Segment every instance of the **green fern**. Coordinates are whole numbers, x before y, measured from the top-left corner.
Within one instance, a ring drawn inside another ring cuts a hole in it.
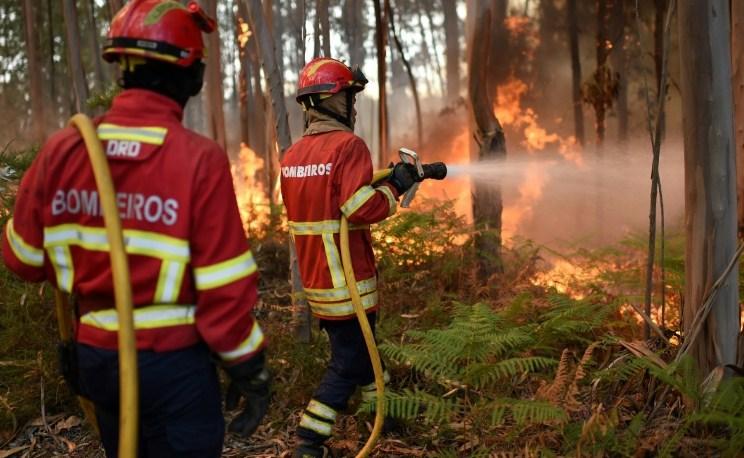
[[[525,426],[539,424],[561,424],[566,422],[569,417],[565,410],[546,401],[527,400],[523,400],[508,398],[499,398],[493,402],[492,406],[491,425],[494,426],[502,425],[510,419],[514,421],[518,426]]]
[[[406,389],[399,393],[389,390],[385,391],[385,411],[388,416],[399,419],[410,420],[422,417],[427,423],[439,423],[449,420],[462,409],[457,399],[438,397],[419,390],[412,390]],[[373,413],[376,409],[375,400],[368,400],[361,404],[358,411],[364,413]]]

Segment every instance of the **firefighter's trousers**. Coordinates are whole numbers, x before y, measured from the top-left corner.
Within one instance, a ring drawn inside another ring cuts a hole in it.
[[[320,326],[327,333],[330,342],[331,356],[325,373],[302,417],[297,432],[298,437],[306,442],[321,443],[330,437],[338,412],[345,410],[350,399],[357,387],[362,387],[362,396],[374,395],[374,373],[361,329],[356,318],[345,320],[320,320]],[[374,332],[377,313],[369,313],[367,317]]]
[[[138,351],[140,402],[139,457],[158,458],[176,457],[211,458],[221,456],[224,433],[224,421],[221,410],[221,397],[218,377],[207,347],[202,344],[180,350],[168,352]],[[117,457],[119,414],[119,385],[118,352],[78,344],[79,379],[81,394],[94,402],[102,441],[108,457]]]

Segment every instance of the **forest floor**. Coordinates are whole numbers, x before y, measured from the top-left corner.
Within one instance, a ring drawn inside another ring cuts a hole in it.
[[[623,456],[739,456],[744,444],[744,378],[721,383],[720,371],[700,378],[689,359],[674,360],[679,344],[678,323],[683,274],[683,239],[673,235],[667,240],[664,337],[640,341],[641,327],[631,304],[638,304],[643,292],[644,236],[630,237],[612,246],[594,250],[576,249],[564,255],[524,240],[503,248],[503,270],[485,279],[478,275],[471,234],[462,234],[465,226],[448,205],[430,203],[418,213],[407,212],[376,228],[375,242],[378,255],[382,309],[377,333],[380,349],[392,377],[386,397],[387,412],[397,419],[395,428],[379,440],[372,457]],[[55,322],[48,288],[22,284],[0,267],[0,397],[0,457],[103,457],[102,448],[57,372],[55,353]],[[247,441],[228,433],[223,452],[224,457],[290,457],[299,416],[322,375],[328,356],[328,340],[315,323],[310,344],[299,343],[293,336],[285,239],[256,241],[252,244],[261,270],[261,301],[255,312],[270,340],[269,354],[274,394],[269,414],[256,433]],[[331,444],[338,457],[353,457],[367,438],[374,417],[356,396],[347,412],[339,417]]]

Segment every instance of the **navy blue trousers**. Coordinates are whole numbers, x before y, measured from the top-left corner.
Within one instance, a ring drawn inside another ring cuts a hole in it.
[[[351,397],[357,388],[374,382],[374,373],[359,322],[356,318],[345,320],[320,320],[320,326],[327,333],[330,343],[331,356],[325,373],[312,398],[311,406],[314,400],[338,412],[345,410]],[[327,417],[320,416],[310,407],[305,414],[310,416],[311,421],[301,422],[296,434],[302,439],[313,442],[324,442],[331,435],[324,432],[323,424],[319,429],[309,426],[318,421],[331,425],[335,420],[335,414]],[[376,313],[371,313],[366,316],[374,333],[376,320]]]
[[[138,351],[140,404],[138,456],[147,458],[190,457],[209,458],[221,456],[224,433],[224,419],[222,415],[219,380],[208,350],[205,345],[197,345],[182,350],[167,352]],[[119,417],[119,385],[118,352],[77,344],[81,394],[95,403],[96,415],[102,441],[108,457],[117,457]]]

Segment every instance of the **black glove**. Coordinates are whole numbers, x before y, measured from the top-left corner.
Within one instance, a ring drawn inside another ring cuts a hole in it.
[[[419,177],[416,167],[414,165],[402,162],[398,162],[393,168],[393,170],[388,179],[388,180],[395,188],[399,194],[402,194],[409,190],[415,183],[423,180],[423,178]]]
[[[226,410],[232,410],[237,408],[241,396],[245,397],[245,406],[243,411],[229,423],[228,431],[240,434],[247,438],[253,434],[267,412],[270,398],[270,373],[265,367],[265,357],[263,351],[249,360],[239,364],[224,368],[231,380],[226,397]]]

